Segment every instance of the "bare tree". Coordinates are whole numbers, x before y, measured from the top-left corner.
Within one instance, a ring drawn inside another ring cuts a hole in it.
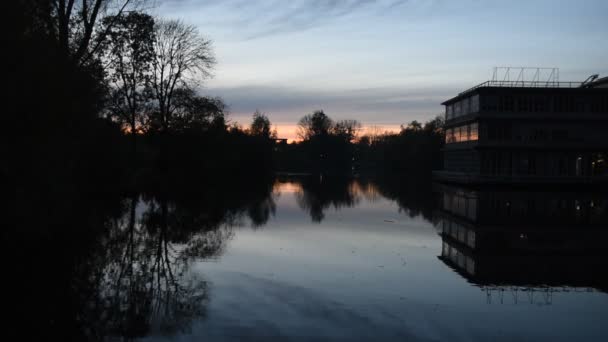
[[[386,135],[386,131],[385,131],[379,126],[375,125],[371,125],[370,127],[369,125],[366,131],[365,136],[367,136],[370,144],[374,144],[381,140],[382,136]]]
[[[360,122],[356,120],[341,120],[336,122],[332,129],[333,134],[342,138],[347,142],[351,142],[356,139],[358,135],[361,130],[362,126]]]
[[[62,52],[78,65],[82,65],[91,61],[93,56],[97,53],[109,30],[113,25],[106,25],[104,29],[99,29],[98,21],[106,17],[118,17],[126,11],[133,10],[141,6],[146,0],[51,0],[49,4],[47,22],[47,30],[57,41]]]
[[[212,42],[200,35],[196,27],[177,20],[160,20],[155,23],[155,33],[154,46],[155,54],[152,64],[152,77],[151,81],[153,95],[156,101],[158,121],[162,131],[168,131],[174,109],[173,102],[176,89],[193,87],[203,79],[211,77],[211,71],[216,62],[212,49]]]
[[[145,90],[149,80],[152,59],[154,54],[153,45],[154,21],[152,17],[146,14],[135,12],[121,15],[117,18],[113,17],[104,18],[104,24],[114,24],[108,31],[107,41],[104,45],[103,54],[107,67],[108,80],[111,86],[109,106],[111,116],[128,129],[134,138],[133,141],[135,146],[135,137],[139,128],[137,122],[141,123],[146,102],[148,97]]]

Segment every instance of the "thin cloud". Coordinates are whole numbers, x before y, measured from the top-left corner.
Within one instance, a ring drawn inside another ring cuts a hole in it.
[[[248,33],[241,38],[245,40],[252,40],[277,35],[298,32],[324,26],[342,18],[361,13],[371,13],[380,14],[387,13],[409,2],[409,0],[294,0],[289,2],[274,0],[257,1],[241,0],[207,1],[187,0],[164,0],[163,5],[173,11],[200,11],[204,13],[220,12],[226,14],[221,18],[211,19],[210,23],[217,25],[224,25],[234,27],[248,27]]]
[[[336,119],[356,119],[364,123],[406,123],[415,119],[423,121],[432,117],[442,110],[440,103],[454,94],[454,89],[435,89],[419,90],[391,88],[376,88],[341,91],[317,91],[280,87],[258,86],[245,86],[239,87],[204,89],[206,94],[223,97],[230,106],[233,118],[239,121],[244,117],[249,117],[254,110],[258,108],[268,113],[273,121],[282,122],[296,122],[302,116],[317,109],[324,109],[328,114]]]

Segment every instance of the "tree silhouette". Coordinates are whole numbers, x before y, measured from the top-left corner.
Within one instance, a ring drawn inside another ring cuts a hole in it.
[[[210,97],[199,96],[190,88],[176,88],[173,94],[172,105],[172,114],[167,117],[167,126],[171,131],[181,133],[188,131],[196,131],[201,132],[209,130],[225,130],[225,125],[226,105],[221,98],[217,97],[214,98]],[[153,131],[162,129],[159,122],[153,119],[148,121],[148,128]]]
[[[104,58],[109,82],[111,87],[108,106],[109,116],[118,122],[131,133],[133,144],[133,159],[136,152],[136,136],[141,130],[141,126],[144,120],[146,105],[149,100],[149,94],[146,90],[150,80],[151,62],[154,56],[153,44],[154,32],[154,21],[152,17],[146,14],[135,12],[130,12],[117,16],[104,18],[103,23],[106,27],[107,41],[103,44]]]
[[[136,9],[146,1],[138,0],[84,0],[80,1],[74,0],[51,0],[43,10],[47,12],[46,29],[52,38],[59,42],[60,52],[76,65],[84,65],[94,61],[99,49],[106,38],[108,32],[117,21],[111,20],[107,21],[104,29],[99,29],[97,23],[111,17],[117,19],[125,12]]]
[[[356,120],[340,120],[335,123],[332,128],[332,134],[337,136],[347,142],[353,142],[357,137],[362,127],[361,123]]]
[[[190,88],[197,84],[200,80],[211,76],[211,70],[216,61],[212,51],[211,41],[202,37],[195,26],[185,24],[181,21],[160,19],[156,21],[154,45],[155,57],[152,62],[152,91],[157,105],[156,119],[162,132],[169,131],[175,109],[173,101],[177,89]]]
[[[357,168],[360,172],[380,174],[388,176],[394,175],[413,174],[423,177],[429,176],[432,170],[441,168],[441,149],[444,143],[443,120],[440,116],[423,124],[413,121],[402,127],[399,133],[386,133],[378,135],[365,135],[356,143],[356,150]]]
[[[272,138],[271,124],[269,118],[263,113],[256,109],[253,115],[253,119],[250,128],[250,134],[268,139]]]
[[[330,132],[333,126],[333,121],[321,110],[316,110],[312,114],[308,114],[301,118],[298,123],[298,137],[304,140],[309,140],[315,137],[327,136]]]

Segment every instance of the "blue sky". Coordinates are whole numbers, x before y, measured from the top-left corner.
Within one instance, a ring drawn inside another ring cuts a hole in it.
[[[221,96],[230,106],[231,120],[246,125],[257,108],[267,113],[273,123],[278,125],[280,135],[292,138],[294,126],[301,116],[321,108],[334,119],[356,119],[368,126],[375,125],[391,130],[414,119],[424,121],[443,111],[439,103],[465,89],[491,78],[493,66],[528,66],[559,67],[561,81],[582,81],[591,74],[608,75],[608,1],[580,0],[576,1],[386,0],[223,0],[163,0],[154,11],[159,16],[181,19],[199,27],[201,33],[213,40],[218,63],[214,78],[205,82],[201,92],[206,95]]]

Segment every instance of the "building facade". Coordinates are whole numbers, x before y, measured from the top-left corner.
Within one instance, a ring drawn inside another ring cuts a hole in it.
[[[608,77],[587,83],[564,82],[560,83],[489,81],[461,93],[457,96],[444,102],[446,142],[444,149],[444,170],[435,172],[435,176],[440,180],[468,183],[557,182],[607,182],[608,175]]]

